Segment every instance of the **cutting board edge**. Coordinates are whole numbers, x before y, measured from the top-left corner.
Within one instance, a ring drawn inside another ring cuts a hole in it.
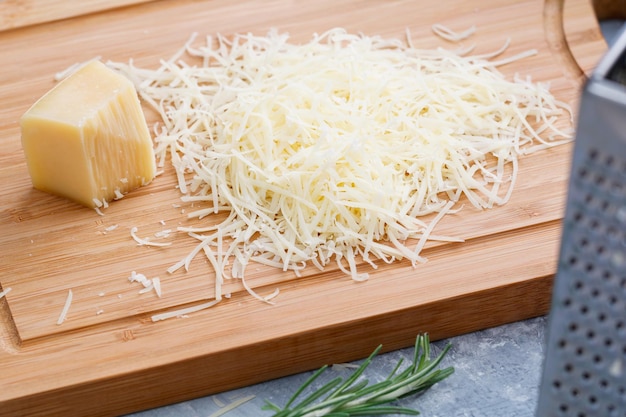
[[[10,399],[0,402],[0,408],[9,414],[50,417],[71,415],[114,416],[183,401],[318,368],[325,364],[345,362],[366,357],[380,342],[376,332],[364,324],[378,323],[382,327],[391,319],[394,323],[381,352],[413,347],[414,335],[428,331],[432,342],[467,333],[544,315],[549,311],[553,274],[530,279],[409,308],[384,316],[340,323],[327,328],[292,334],[284,338],[268,340],[259,344],[242,346],[235,350],[215,354],[210,358],[199,356],[130,374],[122,374],[108,379],[88,381],[82,384]],[[262,373],[257,366],[248,366],[245,358],[257,358],[252,352],[260,350],[274,353],[268,356]],[[128,402],[129,394],[143,391],[151,393],[149,399],[142,402],[136,398]],[[347,351],[340,346],[349,346],[358,337],[360,349]],[[216,372],[227,376],[216,383],[207,383]],[[456,316],[463,316],[465,325],[461,327],[449,313],[453,309]],[[486,305],[492,311],[499,311],[503,314],[481,314]],[[508,307],[513,299],[521,307],[512,311]],[[333,340],[333,347],[319,345],[325,340]],[[102,404],[101,398],[109,398],[106,404]],[[291,358],[285,367],[284,357]],[[205,366],[209,359],[214,366]],[[151,386],[145,381],[153,381]],[[171,381],[164,384],[158,382]]]

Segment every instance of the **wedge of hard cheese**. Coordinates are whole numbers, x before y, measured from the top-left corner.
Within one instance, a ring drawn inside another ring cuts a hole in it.
[[[22,143],[33,186],[37,189],[68,198],[88,207],[98,208],[136,188],[149,183],[155,176],[156,166],[152,142],[135,88],[129,80],[98,61],[91,61],[62,81],[35,103],[21,118]]]

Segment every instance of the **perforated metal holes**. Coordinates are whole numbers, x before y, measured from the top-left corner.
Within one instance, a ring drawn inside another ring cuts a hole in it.
[[[568,416],[577,417],[610,416],[626,417],[626,161],[590,148],[584,153],[585,159],[574,166],[569,190],[568,211],[565,219],[558,273],[555,282],[548,349],[542,389],[549,389],[551,403],[544,399],[539,408],[541,416]]]

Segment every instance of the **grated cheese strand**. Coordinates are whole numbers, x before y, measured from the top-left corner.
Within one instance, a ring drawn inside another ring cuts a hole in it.
[[[162,292],[160,279],[159,277],[156,277],[152,278],[152,284],[154,289],[156,293],[158,298],[162,298]]]
[[[5,290],[1,291],[0,292],[0,299],[1,299],[7,295],[12,289],[11,287],[7,287]]]
[[[367,274],[359,272],[359,258],[374,267],[377,260],[389,263],[406,258],[414,265],[426,261],[420,254],[427,241],[435,239],[462,241],[462,237],[436,237],[433,230],[446,214],[460,210],[456,203],[470,204],[481,211],[508,202],[518,173],[518,157],[572,140],[571,133],[561,128],[564,118],[572,118],[569,107],[552,96],[548,85],[517,77],[510,81],[496,68],[537,54],[535,49],[502,58],[511,40],[494,53],[477,56],[442,49],[424,50],[396,39],[351,34],[340,28],[319,34],[303,44],[291,44],[287,34],[271,31],[265,36],[238,34],[229,39],[218,34],[197,45],[195,34],[175,56],[155,70],[138,68],[133,64],[107,63],[133,80],[142,99],[156,110],[163,120],[154,127],[156,155],[160,165],[170,156],[183,201],[203,203],[208,206],[187,215],[198,220],[198,226],[178,228],[200,242],[188,256],[168,269],[170,273],[188,265],[202,251],[217,272],[216,297],[220,300],[223,277],[242,277],[250,260],[299,274],[309,264],[321,269],[335,261],[339,268],[356,280],[367,280]],[[458,34],[442,26],[432,27],[438,36],[457,41],[473,35],[475,27]],[[221,224],[200,222],[204,217],[221,212],[229,213]],[[153,244],[132,234],[138,244]],[[406,247],[408,240],[418,241],[414,248]],[[255,297],[269,301],[248,289]]]
[[[251,394],[247,396],[237,399],[230,403],[226,405],[221,406],[222,408],[208,416],[210,417],[218,417],[224,415],[229,412],[254,399],[256,396]]]
[[[188,314],[203,310],[212,307],[217,304],[220,300],[213,300],[208,302],[203,303],[193,306],[172,311],[156,314],[150,317],[153,322],[154,322],[176,317],[182,317]]]
[[[453,42],[459,42],[472,36],[476,31],[476,27],[472,26],[466,30],[462,32],[458,33],[447,27],[441,24],[434,24],[431,28],[435,34],[443,39]]]
[[[136,241],[138,245],[143,246],[149,246],[162,247],[169,246],[173,243],[169,242],[158,242],[150,241],[150,240],[146,238],[142,238],[137,235],[138,229],[137,227],[133,226],[130,230],[131,237]],[[163,237],[158,235],[157,235],[157,237]]]
[[[69,289],[68,292],[64,305],[57,321],[56,325],[61,325],[65,320],[72,302],[73,298],[73,293],[71,289]]]

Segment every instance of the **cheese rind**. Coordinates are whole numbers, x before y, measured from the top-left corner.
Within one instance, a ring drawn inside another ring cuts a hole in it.
[[[97,207],[149,182],[155,177],[156,167],[152,142],[135,88],[129,80],[98,61],[91,61],[61,82],[37,101],[21,118],[22,144],[33,186],[42,191],[62,196],[89,207]]]

